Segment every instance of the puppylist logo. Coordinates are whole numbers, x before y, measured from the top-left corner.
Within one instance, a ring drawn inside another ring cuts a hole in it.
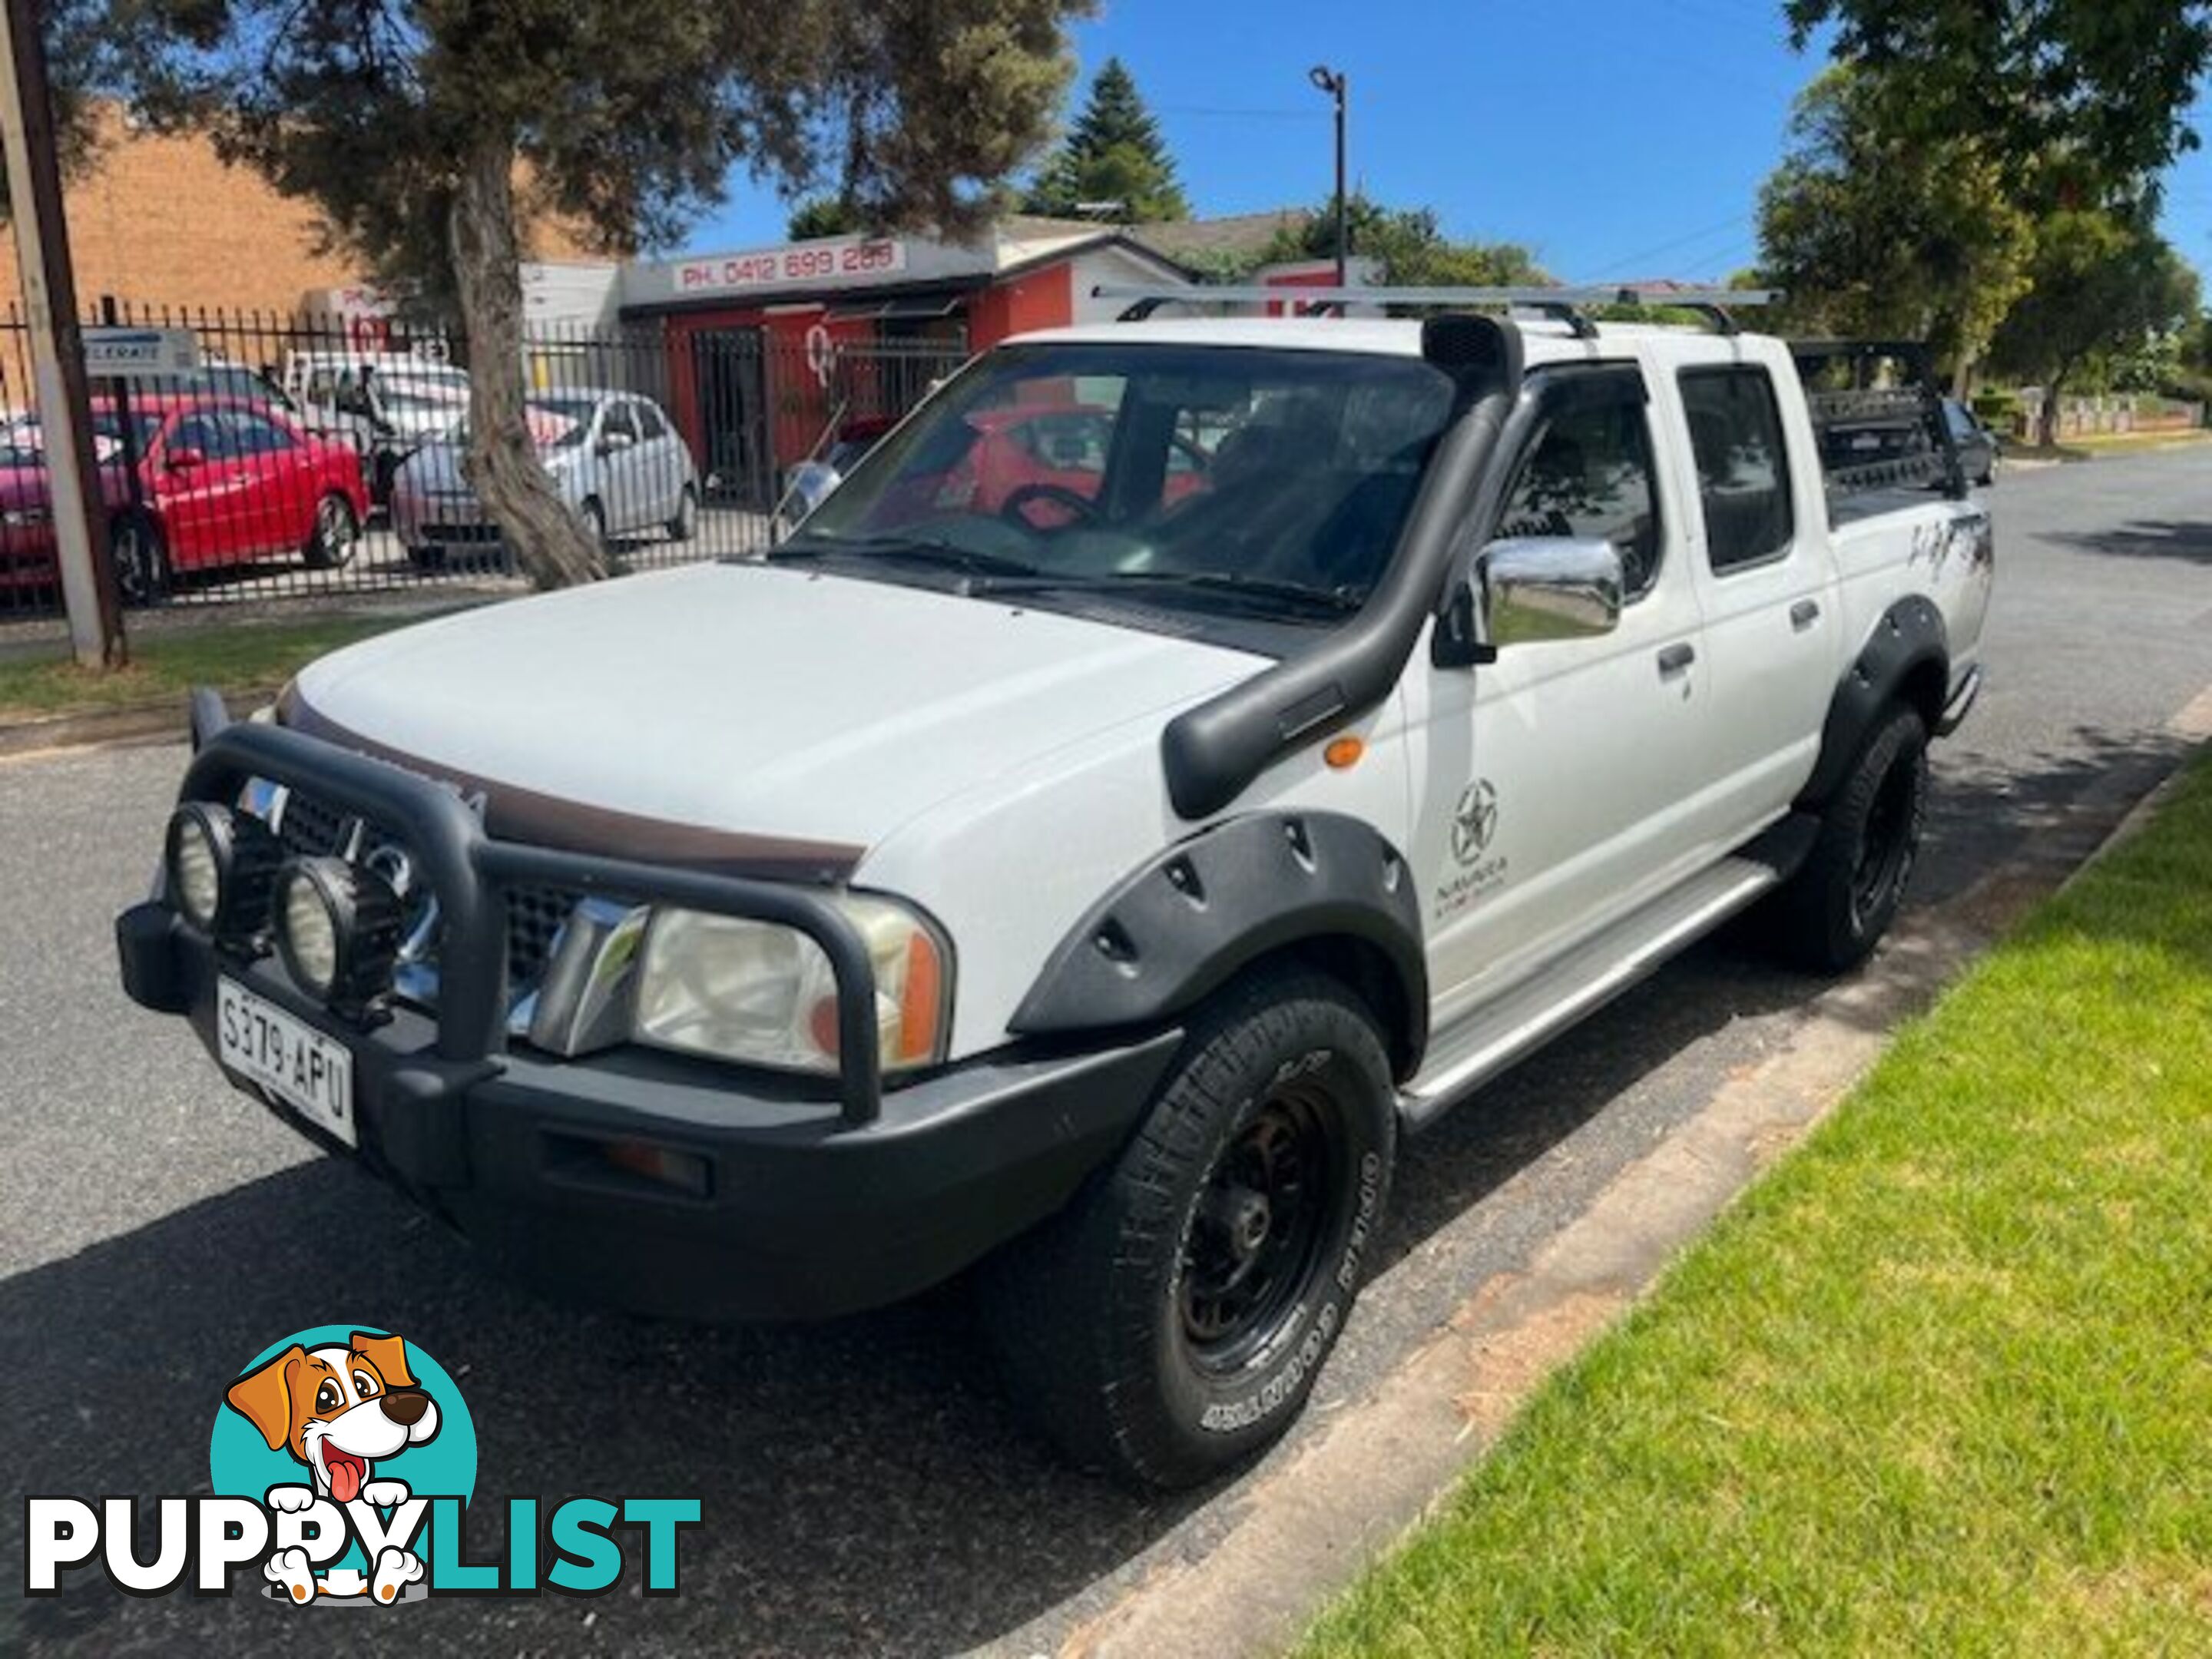
[[[641,1554],[645,1595],[677,1595],[680,1534],[702,1517],[698,1498],[508,1498],[508,1546],[504,1561],[475,1559],[465,1531],[477,1473],[475,1425],[451,1375],[418,1346],[394,1334],[336,1324],[300,1332],[265,1349],[229,1384],[215,1419],[209,1451],[212,1495],[158,1496],[149,1507],[138,1497],[27,1498],[25,1589],[28,1595],[58,1594],[65,1571],[98,1563],[113,1585],[133,1595],[229,1595],[244,1582],[260,1597],[296,1607],[391,1607],[434,1595],[605,1595],[625,1577],[632,1553]]]

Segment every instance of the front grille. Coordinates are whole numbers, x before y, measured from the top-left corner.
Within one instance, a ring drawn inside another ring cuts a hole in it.
[[[507,890],[507,935],[508,981],[511,991],[518,994],[535,988],[544,972],[558,933],[582,895],[575,892],[553,888],[518,887]]]
[[[507,964],[510,997],[520,997],[537,988],[545,969],[558,933],[582,895],[568,890],[540,887],[518,887],[507,893]],[[356,842],[356,817],[295,787],[286,791],[278,823],[279,837],[289,853],[296,857],[343,855],[351,848],[363,854],[397,840],[371,823]],[[410,932],[417,917],[421,895],[409,908]]]
[[[343,851],[355,818],[333,805],[294,790],[287,792],[279,819],[279,837],[289,853],[300,857],[327,856]]]

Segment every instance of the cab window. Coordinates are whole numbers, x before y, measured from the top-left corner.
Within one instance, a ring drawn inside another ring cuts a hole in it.
[[[1750,568],[1786,556],[1795,537],[1794,511],[1778,404],[1771,378],[1764,369],[1731,368],[1685,371],[1680,384],[1698,474],[1710,565],[1717,575]]]
[[[1632,602],[1648,593],[1656,583],[1661,562],[1659,519],[1653,480],[1652,450],[1645,408],[1639,403],[1619,401],[1565,410],[1550,420],[1527,454],[1507,501],[1497,533],[1499,538],[1559,538],[1610,542],[1622,561],[1625,598]]]

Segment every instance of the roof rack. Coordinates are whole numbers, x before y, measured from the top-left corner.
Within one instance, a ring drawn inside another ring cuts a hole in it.
[[[1311,313],[1331,312],[1340,314],[1350,305],[1468,308],[1500,308],[1536,311],[1566,324],[1579,338],[1595,337],[1595,327],[1584,313],[1589,307],[1619,306],[1667,307],[1692,311],[1705,316],[1723,335],[1739,331],[1732,310],[1774,304],[1781,296],[1774,290],[1626,286],[1552,287],[1328,287],[1100,284],[1091,290],[1093,298],[1127,302],[1118,320],[1142,321],[1166,305],[1294,304]]]

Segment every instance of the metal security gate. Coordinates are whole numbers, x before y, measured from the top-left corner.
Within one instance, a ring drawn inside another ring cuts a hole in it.
[[[129,564],[130,604],[178,607],[465,585],[489,592],[522,586],[495,524],[454,504],[471,498],[460,463],[471,363],[465,341],[435,326],[393,319],[364,338],[356,318],[120,305],[115,323],[191,330],[199,348],[197,371],[94,381],[94,418],[112,557]],[[552,460],[562,439],[594,435],[615,402],[635,412],[618,424],[632,442],[678,445],[697,490],[696,513],[638,514],[609,529],[609,556],[623,571],[764,551],[781,484],[795,461],[833,452],[848,462],[959,364],[963,354],[940,343],[846,343],[826,353],[754,328],[684,331],[656,319],[593,329],[527,328],[521,366],[541,446]],[[0,617],[58,617],[60,599],[39,413],[31,388],[26,322],[11,308],[0,322]],[[394,508],[410,491],[437,496],[439,542],[425,544],[422,521]]]
[[[770,448],[765,342],[762,330],[751,326],[702,331],[684,337],[697,397],[694,415],[701,437],[700,461],[709,498],[754,511],[768,511],[774,506],[775,480]]]

